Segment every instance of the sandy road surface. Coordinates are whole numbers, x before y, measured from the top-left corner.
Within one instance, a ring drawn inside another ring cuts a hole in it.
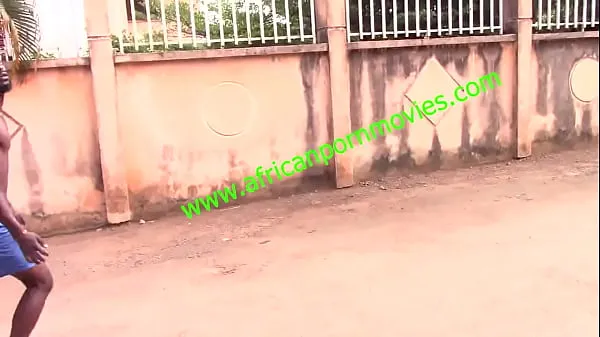
[[[51,263],[57,283],[34,337],[182,337],[427,337],[432,336],[497,337],[577,337],[598,336],[598,163],[596,150],[579,150],[520,162],[406,177],[389,178],[340,191],[326,191],[248,205],[203,215],[190,221],[179,216],[95,232],[51,238]],[[7,336],[11,312],[18,298],[20,286],[10,278],[0,280],[0,336]]]

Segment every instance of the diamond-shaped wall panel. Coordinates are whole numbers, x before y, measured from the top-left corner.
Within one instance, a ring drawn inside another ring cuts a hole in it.
[[[459,85],[448,73],[436,59],[432,57],[425,64],[417,76],[414,82],[406,93],[406,97],[420,106],[425,100],[434,100],[437,95],[444,95],[449,103],[450,101],[452,106],[431,116],[426,116],[432,124],[437,126],[447,113],[452,113],[452,107],[455,102],[453,101],[455,88]]]
[[[431,150],[432,144],[435,134],[435,126],[424,119],[420,119],[415,113],[415,119],[414,123],[406,123],[405,129],[408,129],[409,134],[408,141],[408,145],[410,149],[412,157],[417,165],[425,164],[429,156],[429,151]],[[404,106],[404,111],[409,111],[411,104],[408,99],[405,99]]]
[[[460,148],[462,141],[462,133],[463,107],[462,104],[456,106],[452,111],[445,115],[444,119],[437,125],[436,130],[442,151],[453,152]]]

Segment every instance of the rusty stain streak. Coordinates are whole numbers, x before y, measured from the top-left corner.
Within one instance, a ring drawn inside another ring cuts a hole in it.
[[[107,213],[123,213],[129,207],[128,202],[128,197],[127,192],[122,189],[118,187],[109,190],[106,195],[106,205]]]
[[[32,214],[44,214],[43,209],[43,203],[41,199],[43,188],[40,178],[40,168],[35,156],[33,148],[29,139],[29,135],[26,128],[23,128],[21,151],[23,163],[23,167],[25,168],[25,174],[27,182],[28,183],[30,192],[29,203],[30,210]]]

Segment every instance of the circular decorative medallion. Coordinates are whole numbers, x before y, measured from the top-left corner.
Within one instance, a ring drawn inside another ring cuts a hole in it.
[[[577,99],[583,102],[589,102],[598,97],[599,83],[599,77],[598,70],[599,72],[598,61],[590,58],[584,58],[579,60],[573,65],[569,79],[571,94]]]
[[[240,83],[232,82],[223,82],[219,84],[209,88],[200,102],[203,113],[203,118],[208,128],[217,134],[223,136],[233,136],[240,135],[250,127],[254,119],[256,108],[256,101],[251,92]]]

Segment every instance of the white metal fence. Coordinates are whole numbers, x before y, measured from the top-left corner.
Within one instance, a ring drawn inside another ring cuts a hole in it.
[[[316,42],[315,23],[315,0],[126,0],[129,23],[126,32],[117,36],[114,42],[115,48],[121,52],[141,52],[157,50],[177,50],[260,45],[310,43]],[[503,34],[503,0],[346,0],[346,17],[349,41],[397,38],[418,38],[436,36]]]
[[[449,36],[466,34],[470,35],[493,34],[503,34],[503,0],[346,0],[347,23],[349,23],[348,36],[349,41],[360,40],[388,39]]]
[[[113,46],[121,52],[140,52],[158,50],[178,50],[280,44],[316,43],[315,0],[126,0],[127,4],[128,27],[124,33],[117,36]]]
[[[537,31],[576,30],[584,30],[597,29],[600,25],[599,21],[600,17],[598,0],[534,0],[533,8],[534,14],[534,29]]]
[[[126,17],[119,13],[109,13],[112,21],[123,19],[124,32],[113,37],[113,45],[120,53],[155,51],[289,44],[316,43],[315,2],[328,0],[122,0],[125,5]],[[384,39],[398,39],[466,35],[503,34],[503,0],[345,0],[349,41]],[[37,0],[35,6],[40,23],[42,56],[60,58],[84,56],[88,55],[83,7],[83,0]],[[534,16],[534,30],[538,32],[596,30],[600,27],[600,0],[532,0]],[[0,41],[0,55],[4,60],[12,54],[7,34],[0,34],[4,41]]]

